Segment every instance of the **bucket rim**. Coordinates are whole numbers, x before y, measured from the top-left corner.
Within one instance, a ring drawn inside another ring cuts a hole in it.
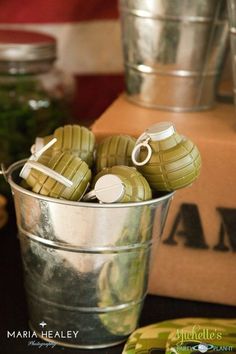
[[[71,201],[63,199],[59,199],[51,197],[44,196],[33,192],[26,189],[17,184],[12,177],[12,173],[17,169],[22,166],[23,166],[27,159],[25,159],[16,162],[10,165],[7,170],[6,175],[6,179],[10,186],[13,192],[16,190],[21,193],[40,200],[53,203],[74,206],[92,208],[103,208],[101,209],[110,208],[119,208],[136,207],[140,206],[161,204],[163,201],[172,199],[176,191],[168,192],[163,196],[144,201],[138,202],[121,203],[107,204],[103,204],[87,202],[75,201]]]

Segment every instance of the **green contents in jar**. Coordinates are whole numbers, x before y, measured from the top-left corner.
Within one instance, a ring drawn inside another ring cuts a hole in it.
[[[44,136],[53,132],[55,128],[63,124],[67,115],[66,105],[63,100],[52,97],[43,89],[38,81],[34,80],[31,75],[18,75],[13,77],[5,76],[0,80],[0,161],[7,165],[23,158],[28,157],[31,145],[32,145],[36,136]]]

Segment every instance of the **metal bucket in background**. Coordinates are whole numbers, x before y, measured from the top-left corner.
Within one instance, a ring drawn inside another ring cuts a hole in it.
[[[208,109],[214,104],[216,88],[224,57],[228,33],[227,14],[227,3],[223,0],[120,0],[120,6],[126,85],[126,91],[128,99],[136,103],[147,107],[177,111],[190,111]]]
[[[231,52],[232,64],[234,83],[234,101],[236,106],[236,0],[228,0],[229,23],[230,27],[230,32]]]
[[[147,290],[148,273],[151,248],[154,241],[159,239],[162,232],[173,193],[146,202],[107,205],[92,203],[73,202],[49,198],[30,192],[19,185],[19,170],[23,163],[19,162],[10,167],[7,179],[10,184],[14,198],[24,272],[25,286],[29,311],[30,326],[40,338],[60,345],[81,348],[99,348],[112,346],[125,340],[128,336],[137,326],[140,313]]]

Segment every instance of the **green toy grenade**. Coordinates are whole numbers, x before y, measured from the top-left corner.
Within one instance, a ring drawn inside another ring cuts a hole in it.
[[[131,202],[138,202],[148,200],[152,198],[152,193],[149,185],[145,178],[133,167],[123,166],[114,166],[110,168],[105,168],[99,173],[96,176],[93,183],[94,189],[88,193],[84,196],[84,200],[88,201],[92,199],[98,199],[102,203],[113,203],[118,202],[122,203]]]
[[[191,184],[196,180],[200,173],[201,165],[201,156],[196,146],[192,141],[176,132],[174,126],[171,122],[162,122],[154,125],[147,129],[138,139],[135,147],[132,152],[132,160],[134,164],[145,177],[153,189],[157,191],[173,191],[187,186]]]
[[[107,137],[102,141],[98,145],[96,153],[96,171],[99,172],[106,167],[111,167],[117,165],[133,166],[131,158],[132,151],[135,146],[135,141],[136,141],[133,137],[126,135],[115,135]]]
[[[38,155],[32,155],[30,159],[26,162],[21,171],[20,175],[27,183],[31,188],[33,192],[43,195],[51,197],[64,199],[74,201],[79,201],[88,188],[91,177],[91,172],[87,164],[82,160],[80,158],[66,152],[60,153],[60,152],[50,158],[39,151]]]
[[[95,143],[95,139],[94,135],[90,130],[85,127],[78,125],[65,125],[65,126],[57,128],[51,136],[47,136],[42,138],[36,138],[35,142],[34,151],[38,152],[37,151],[50,141],[50,139],[55,138],[58,140],[56,142],[49,150],[45,153],[52,156],[58,153],[67,152],[75,156],[80,157],[84,161],[91,167],[93,163],[93,156]]]

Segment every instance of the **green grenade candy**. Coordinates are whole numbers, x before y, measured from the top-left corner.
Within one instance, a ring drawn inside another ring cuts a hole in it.
[[[96,171],[99,172],[106,167],[111,167],[117,165],[133,166],[131,158],[132,151],[135,145],[136,140],[132,137],[127,135],[117,135],[113,136],[107,137],[98,145],[96,153]]]
[[[201,157],[197,147],[192,141],[176,132],[172,122],[163,122],[154,125],[149,128],[140,136],[132,153],[132,160],[139,170],[145,177],[153,189],[157,191],[173,191],[187,186],[191,184],[196,180],[200,173],[201,165]]]
[[[35,169],[31,169],[30,173],[26,172],[27,176],[27,179],[22,180],[26,183],[26,187],[27,185],[30,187],[34,186],[36,183],[39,177],[40,171],[39,171]],[[46,153],[44,153],[38,158],[37,162],[43,165],[48,166],[48,164],[50,160],[50,156]]]
[[[95,143],[95,139],[94,135],[90,130],[85,127],[78,125],[65,125],[65,126],[57,128],[54,132],[52,136],[48,136],[43,138],[36,138],[35,145],[35,150],[36,152],[52,138],[56,138],[57,140],[55,144],[47,151],[47,154],[51,154],[53,156],[58,153],[67,152],[75,156],[80,157],[84,161],[91,167],[93,163],[93,156]]]
[[[122,203],[131,202],[138,202],[148,200],[152,198],[152,193],[149,185],[145,178],[133,167],[123,166],[114,166],[110,168],[105,168],[99,173],[96,176],[93,183],[94,189],[86,195],[85,194],[84,200],[89,200],[97,198],[100,202],[107,203],[113,203],[118,202]]]
[[[40,137],[36,137],[35,142],[35,143],[31,148],[31,153],[34,154],[41,150],[42,149],[49,143],[54,139],[53,135],[48,135],[50,136]],[[44,152],[44,156],[48,156],[50,158],[52,155],[52,148],[49,148]]]
[[[62,153],[58,153],[49,160],[46,165],[42,165],[42,157],[40,157],[38,161],[28,161],[23,168],[20,174],[20,176],[26,180],[27,184],[31,187],[33,192],[43,195],[56,198],[60,198],[73,201],[77,201],[81,199],[87,188],[91,179],[91,172],[87,164],[82,160],[80,158],[66,152]]]
[[[56,139],[51,136],[49,136],[45,138],[45,144],[41,141],[44,138],[38,138],[38,143],[37,150],[35,145],[32,146],[31,149],[32,154],[25,165],[23,167],[20,173],[20,177],[24,178],[23,179],[21,183],[21,185],[27,189],[29,189],[37,182],[38,178],[42,165],[47,166],[51,158],[51,153],[48,152],[55,143]],[[40,169],[32,169],[32,163],[35,167],[35,162],[37,167],[38,165]],[[46,168],[45,166],[44,169]]]

